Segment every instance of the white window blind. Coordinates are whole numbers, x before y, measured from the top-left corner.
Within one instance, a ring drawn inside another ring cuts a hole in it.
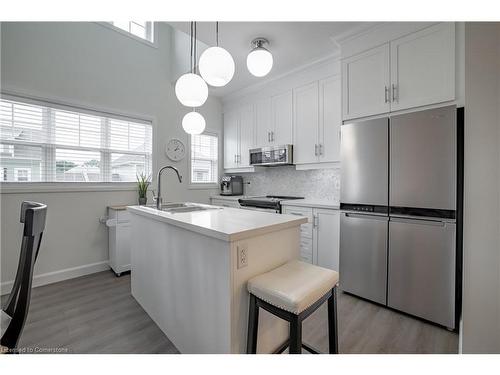
[[[2,173],[2,181],[13,182],[128,182],[136,180],[136,175],[141,173],[150,174],[152,162],[152,126],[150,122],[117,118],[95,112],[66,107],[58,105],[34,104],[29,100],[25,102],[4,98],[0,100],[0,169]]]
[[[214,134],[202,134],[198,135],[191,135],[191,184],[214,184],[218,182],[218,137]]]
[[[153,22],[145,21],[111,21],[110,23],[116,27],[142,39],[149,41],[154,43]]]

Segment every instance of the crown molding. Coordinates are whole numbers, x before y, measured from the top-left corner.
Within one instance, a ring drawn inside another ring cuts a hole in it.
[[[345,32],[335,36],[330,36],[331,41],[336,44],[341,49],[341,45],[352,40],[369,33],[373,31],[386,25],[388,22],[365,22],[365,23]]]
[[[317,59],[312,60],[306,63],[273,77],[259,82],[241,89],[235,90],[228,93],[221,97],[222,102],[225,103],[229,101],[233,101],[251,94],[273,83],[286,78],[293,75],[321,65],[328,62],[333,62],[340,61],[340,50],[336,49],[334,53],[322,57]]]

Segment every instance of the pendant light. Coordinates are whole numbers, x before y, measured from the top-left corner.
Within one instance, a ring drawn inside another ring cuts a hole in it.
[[[196,40],[196,22],[191,22],[190,58],[191,72],[183,75],[177,80],[175,87],[175,92],[178,99],[184,106],[193,107],[198,107],[203,105],[206,101],[208,97],[208,87],[206,83],[196,72],[196,55],[197,51]]]
[[[206,126],[206,122],[203,116],[199,113],[193,110],[192,112],[188,112],[183,118],[182,122],[182,126],[185,132],[189,134],[194,134],[192,135],[200,134],[204,131]]]
[[[224,86],[230,82],[235,72],[235,63],[230,53],[222,47],[219,47],[219,23],[216,21],[216,46],[206,49],[201,56],[199,62],[199,71],[204,80],[211,86],[220,87]]]
[[[257,77],[262,77],[268,74],[272,68],[273,64],[273,57],[270,51],[263,46],[269,44],[268,40],[260,37],[253,40],[251,44],[253,48],[250,52],[247,57],[247,67],[251,74]]]

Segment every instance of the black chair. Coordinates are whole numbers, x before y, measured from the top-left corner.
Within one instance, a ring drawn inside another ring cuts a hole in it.
[[[2,335],[0,343],[4,352],[14,353],[25,324],[29,308],[34,265],[38,255],[45,225],[47,208],[45,204],[27,201],[21,204],[21,213],[20,222],[24,224],[24,228],[19,261],[16,276],[12,290],[6,303],[1,312],[2,318]]]

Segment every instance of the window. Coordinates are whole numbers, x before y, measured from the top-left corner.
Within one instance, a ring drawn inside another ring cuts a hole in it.
[[[149,42],[154,43],[153,22],[137,21],[112,21],[111,24],[116,27],[139,38],[149,41]]]
[[[35,104],[2,98],[0,102],[0,167],[3,172],[3,181],[12,182],[131,182],[136,180],[136,175],[141,173],[150,174],[152,163],[152,124],[145,121],[106,116],[96,112],[65,107],[57,105]]]
[[[199,186],[213,185],[218,183],[218,136],[215,134],[205,133],[200,135],[191,135],[190,174],[191,184]]]

